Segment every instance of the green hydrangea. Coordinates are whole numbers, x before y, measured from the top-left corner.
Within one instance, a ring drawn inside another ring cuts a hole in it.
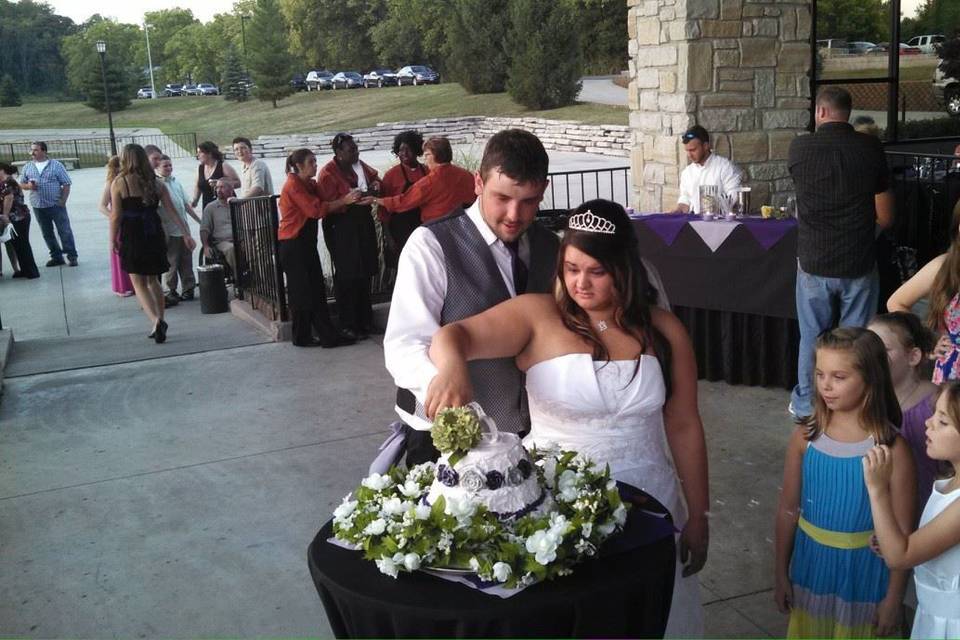
[[[431,430],[433,445],[443,454],[466,453],[480,441],[482,429],[479,418],[473,410],[467,407],[446,408],[437,414]]]

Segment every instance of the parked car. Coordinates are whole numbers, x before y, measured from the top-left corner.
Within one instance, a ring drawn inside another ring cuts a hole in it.
[[[867,53],[876,48],[876,44],[871,42],[863,41],[855,41],[848,44],[848,49],[849,53],[858,55]]]
[[[331,72],[322,70],[312,70],[307,75],[305,80],[308,91],[317,91],[323,89],[328,89],[332,88],[331,82],[333,75]]]
[[[335,90],[339,88],[360,88],[364,86],[363,77],[357,72],[347,71],[349,72],[340,72],[333,76],[331,83],[333,89]]]
[[[188,84],[183,86],[182,91],[183,95],[188,96],[197,96],[201,95],[196,84]]]
[[[899,47],[901,56],[906,55],[918,55],[922,53],[922,50],[918,47],[901,43],[900,42]]]
[[[938,45],[942,43],[946,40],[945,36],[937,34],[931,34],[929,35],[922,35],[913,37],[906,43],[907,45],[919,48],[922,53],[936,53]]]
[[[934,70],[933,89],[934,95],[938,103],[945,108],[948,114],[954,117],[960,117],[960,81],[956,78],[948,77],[936,66]]]
[[[825,56],[841,54],[847,54],[849,47],[846,39],[832,38],[817,40],[817,49]]]
[[[162,93],[164,97],[180,96],[184,96],[184,85],[179,83],[173,83],[169,84],[166,84]]]
[[[368,88],[373,86],[380,87],[398,84],[397,74],[390,69],[382,68],[373,70],[363,76],[364,87]]]
[[[153,89],[150,87],[141,87],[137,92],[137,99],[147,99],[154,98],[155,96]]]
[[[214,96],[219,95],[219,91],[218,87],[212,84],[208,83],[201,83],[195,86],[195,91],[192,95],[198,95],[205,96],[212,95]]]
[[[294,91],[304,91],[308,90],[305,76],[302,74],[295,74],[292,78],[289,83],[291,87]]]
[[[402,85],[407,84],[417,85],[422,84],[439,84],[440,80],[440,75],[429,67],[421,65],[410,65],[402,68],[397,72],[398,84]]]

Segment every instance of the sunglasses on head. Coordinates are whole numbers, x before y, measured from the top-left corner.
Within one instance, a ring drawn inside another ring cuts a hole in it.
[[[695,133],[687,132],[688,133],[684,133],[681,137],[682,141],[686,143],[698,138],[698,137]]]

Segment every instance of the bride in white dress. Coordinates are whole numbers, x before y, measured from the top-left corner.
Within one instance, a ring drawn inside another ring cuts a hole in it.
[[[584,203],[573,214],[560,247],[555,295],[532,294],[515,297],[481,314],[441,328],[433,339],[430,355],[439,370],[428,390],[426,406],[429,417],[443,407],[464,405],[471,400],[472,390],[466,366],[467,360],[515,356],[518,367],[525,372],[532,429],[523,442],[528,446],[554,444],[584,453],[596,461],[609,464],[614,478],[645,490],[668,508],[680,533],[677,571],[666,637],[702,636],[702,611],[696,574],[706,562],[708,542],[708,509],[707,464],[704,435],[697,404],[697,372],[692,346],[683,325],[670,313],[655,306],[657,292],[649,285],[629,218],[621,206],[603,199]]]

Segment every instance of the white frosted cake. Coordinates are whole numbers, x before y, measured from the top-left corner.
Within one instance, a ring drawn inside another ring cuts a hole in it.
[[[427,504],[433,504],[439,497],[454,498],[459,501],[469,497],[486,506],[488,510],[502,519],[520,517],[542,506],[546,495],[531,461],[518,436],[494,431],[483,434],[479,442],[451,467],[448,454],[442,455],[437,462],[436,477],[426,498]]]

